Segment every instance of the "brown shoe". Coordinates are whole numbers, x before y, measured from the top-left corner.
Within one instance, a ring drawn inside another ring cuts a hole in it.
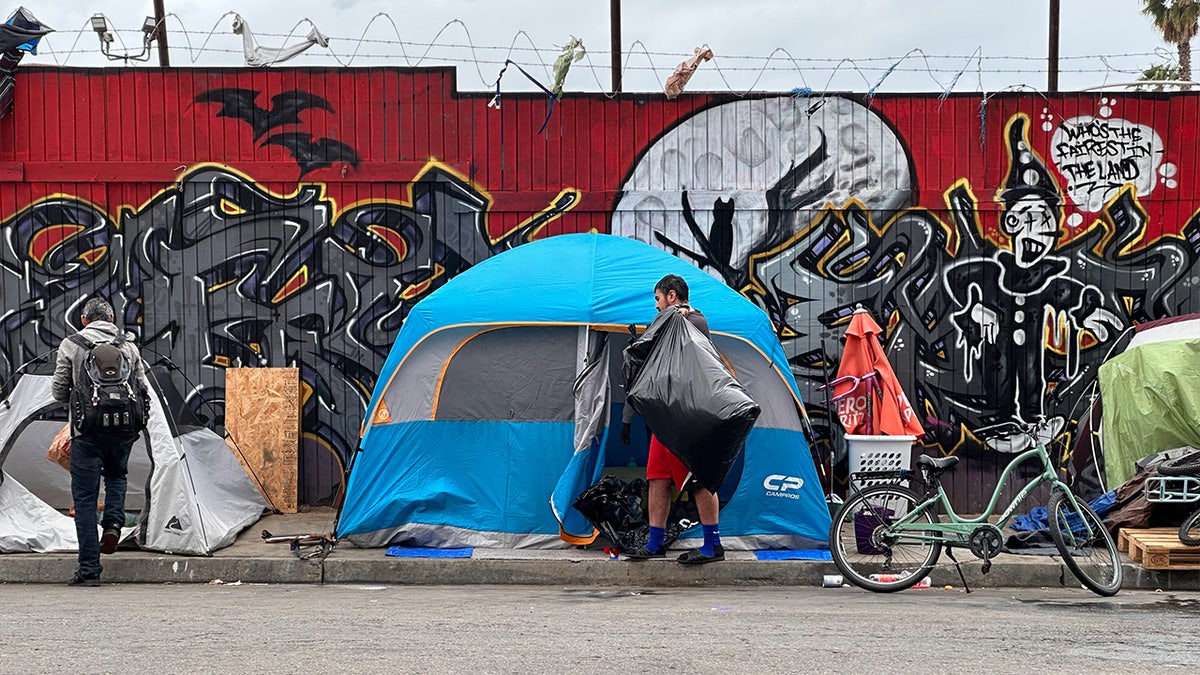
[[[112,554],[116,552],[120,537],[120,530],[113,528],[106,528],[103,532],[100,541],[99,549],[102,554]]]

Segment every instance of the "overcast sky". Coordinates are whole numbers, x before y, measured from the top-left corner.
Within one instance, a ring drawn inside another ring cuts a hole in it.
[[[718,60],[702,66],[687,88],[691,91],[787,91],[804,85],[816,90],[866,92],[901,57],[916,48],[931,58],[914,53],[882,81],[877,91],[943,91],[965,66],[953,91],[993,91],[1018,85],[1045,89],[1049,0],[701,0],[672,2],[623,0],[622,48],[626,55],[625,91],[656,91],[678,62],[703,43],[711,46]],[[565,91],[597,91],[610,87],[610,0],[428,0],[404,2],[380,0],[165,0],[169,38],[172,66],[242,66],[241,38],[232,34],[232,10],[243,16],[263,47],[278,47],[303,41],[311,20],[331,41],[329,50],[315,47],[289,64],[311,66],[457,65],[460,90],[489,90],[506,55],[549,85],[547,68],[571,34],[582,38],[590,57],[572,67]],[[1060,42],[1060,90],[1074,90],[1133,80],[1144,67],[1164,61],[1155,50],[1173,56],[1175,48],[1164,44],[1148,19],[1140,15],[1141,0],[1062,0]],[[104,59],[87,18],[102,12],[133,51],[140,50],[140,28],[154,3],[125,0],[24,0],[26,7],[56,31],[26,63],[77,66],[121,65]],[[418,61],[440,30],[456,18],[466,26],[448,26],[422,61]],[[505,76],[504,89],[526,89],[520,77]],[[796,64],[780,53],[767,62],[775,48],[785,48]],[[468,44],[467,29],[476,50],[453,46]],[[979,49],[983,62],[967,59]],[[833,72],[840,59],[852,59]]]

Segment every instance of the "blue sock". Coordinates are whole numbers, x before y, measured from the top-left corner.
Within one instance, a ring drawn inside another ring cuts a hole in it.
[[[715,551],[715,546],[720,546],[719,529],[716,523],[711,525],[703,525],[704,544],[699,549],[702,554],[706,556],[713,556]]]
[[[665,536],[665,529],[660,527],[650,526],[649,529],[649,536],[646,546],[648,550],[656,552],[662,549],[663,547]]]

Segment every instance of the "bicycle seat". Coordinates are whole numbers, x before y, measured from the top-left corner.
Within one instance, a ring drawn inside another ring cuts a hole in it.
[[[939,458],[935,458],[927,455],[921,455],[917,461],[918,465],[932,468],[940,472],[948,469],[956,465],[960,459],[958,456],[952,456]]]

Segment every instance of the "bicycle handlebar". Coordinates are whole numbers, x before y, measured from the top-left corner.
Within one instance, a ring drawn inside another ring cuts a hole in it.
[[[831,395],[835,388],[845,383],[851,383],[850,387],[840,395],[830,396],[825,400],[826,404],[837,402],[853,394],[861,386],[865,384],[868,392],[880,392],[879,375],[877,369],[859,376],[855,375],[847,375],[841,376],[826,384],[817,387],[817,391],[823,391],[828,389]]]
[[[1011,420],[978,428],[972,432],[975,436],[983,440],[1007,436],[1019,435],[1025,435],[1036,441],[1040,435],[1040,432],[1049,427],[1049,422],[1045,416],[1039,416],[1035,422],[1026,422],[1015,420]]]
[[[860,384],[865,381],[869,382],[879,377],[878,371],[873,370],[860,376],[856,375],[844,375],[816,388],[819,391],[835,388],[846,382],[852,383],[851,390],[857,389]]]

